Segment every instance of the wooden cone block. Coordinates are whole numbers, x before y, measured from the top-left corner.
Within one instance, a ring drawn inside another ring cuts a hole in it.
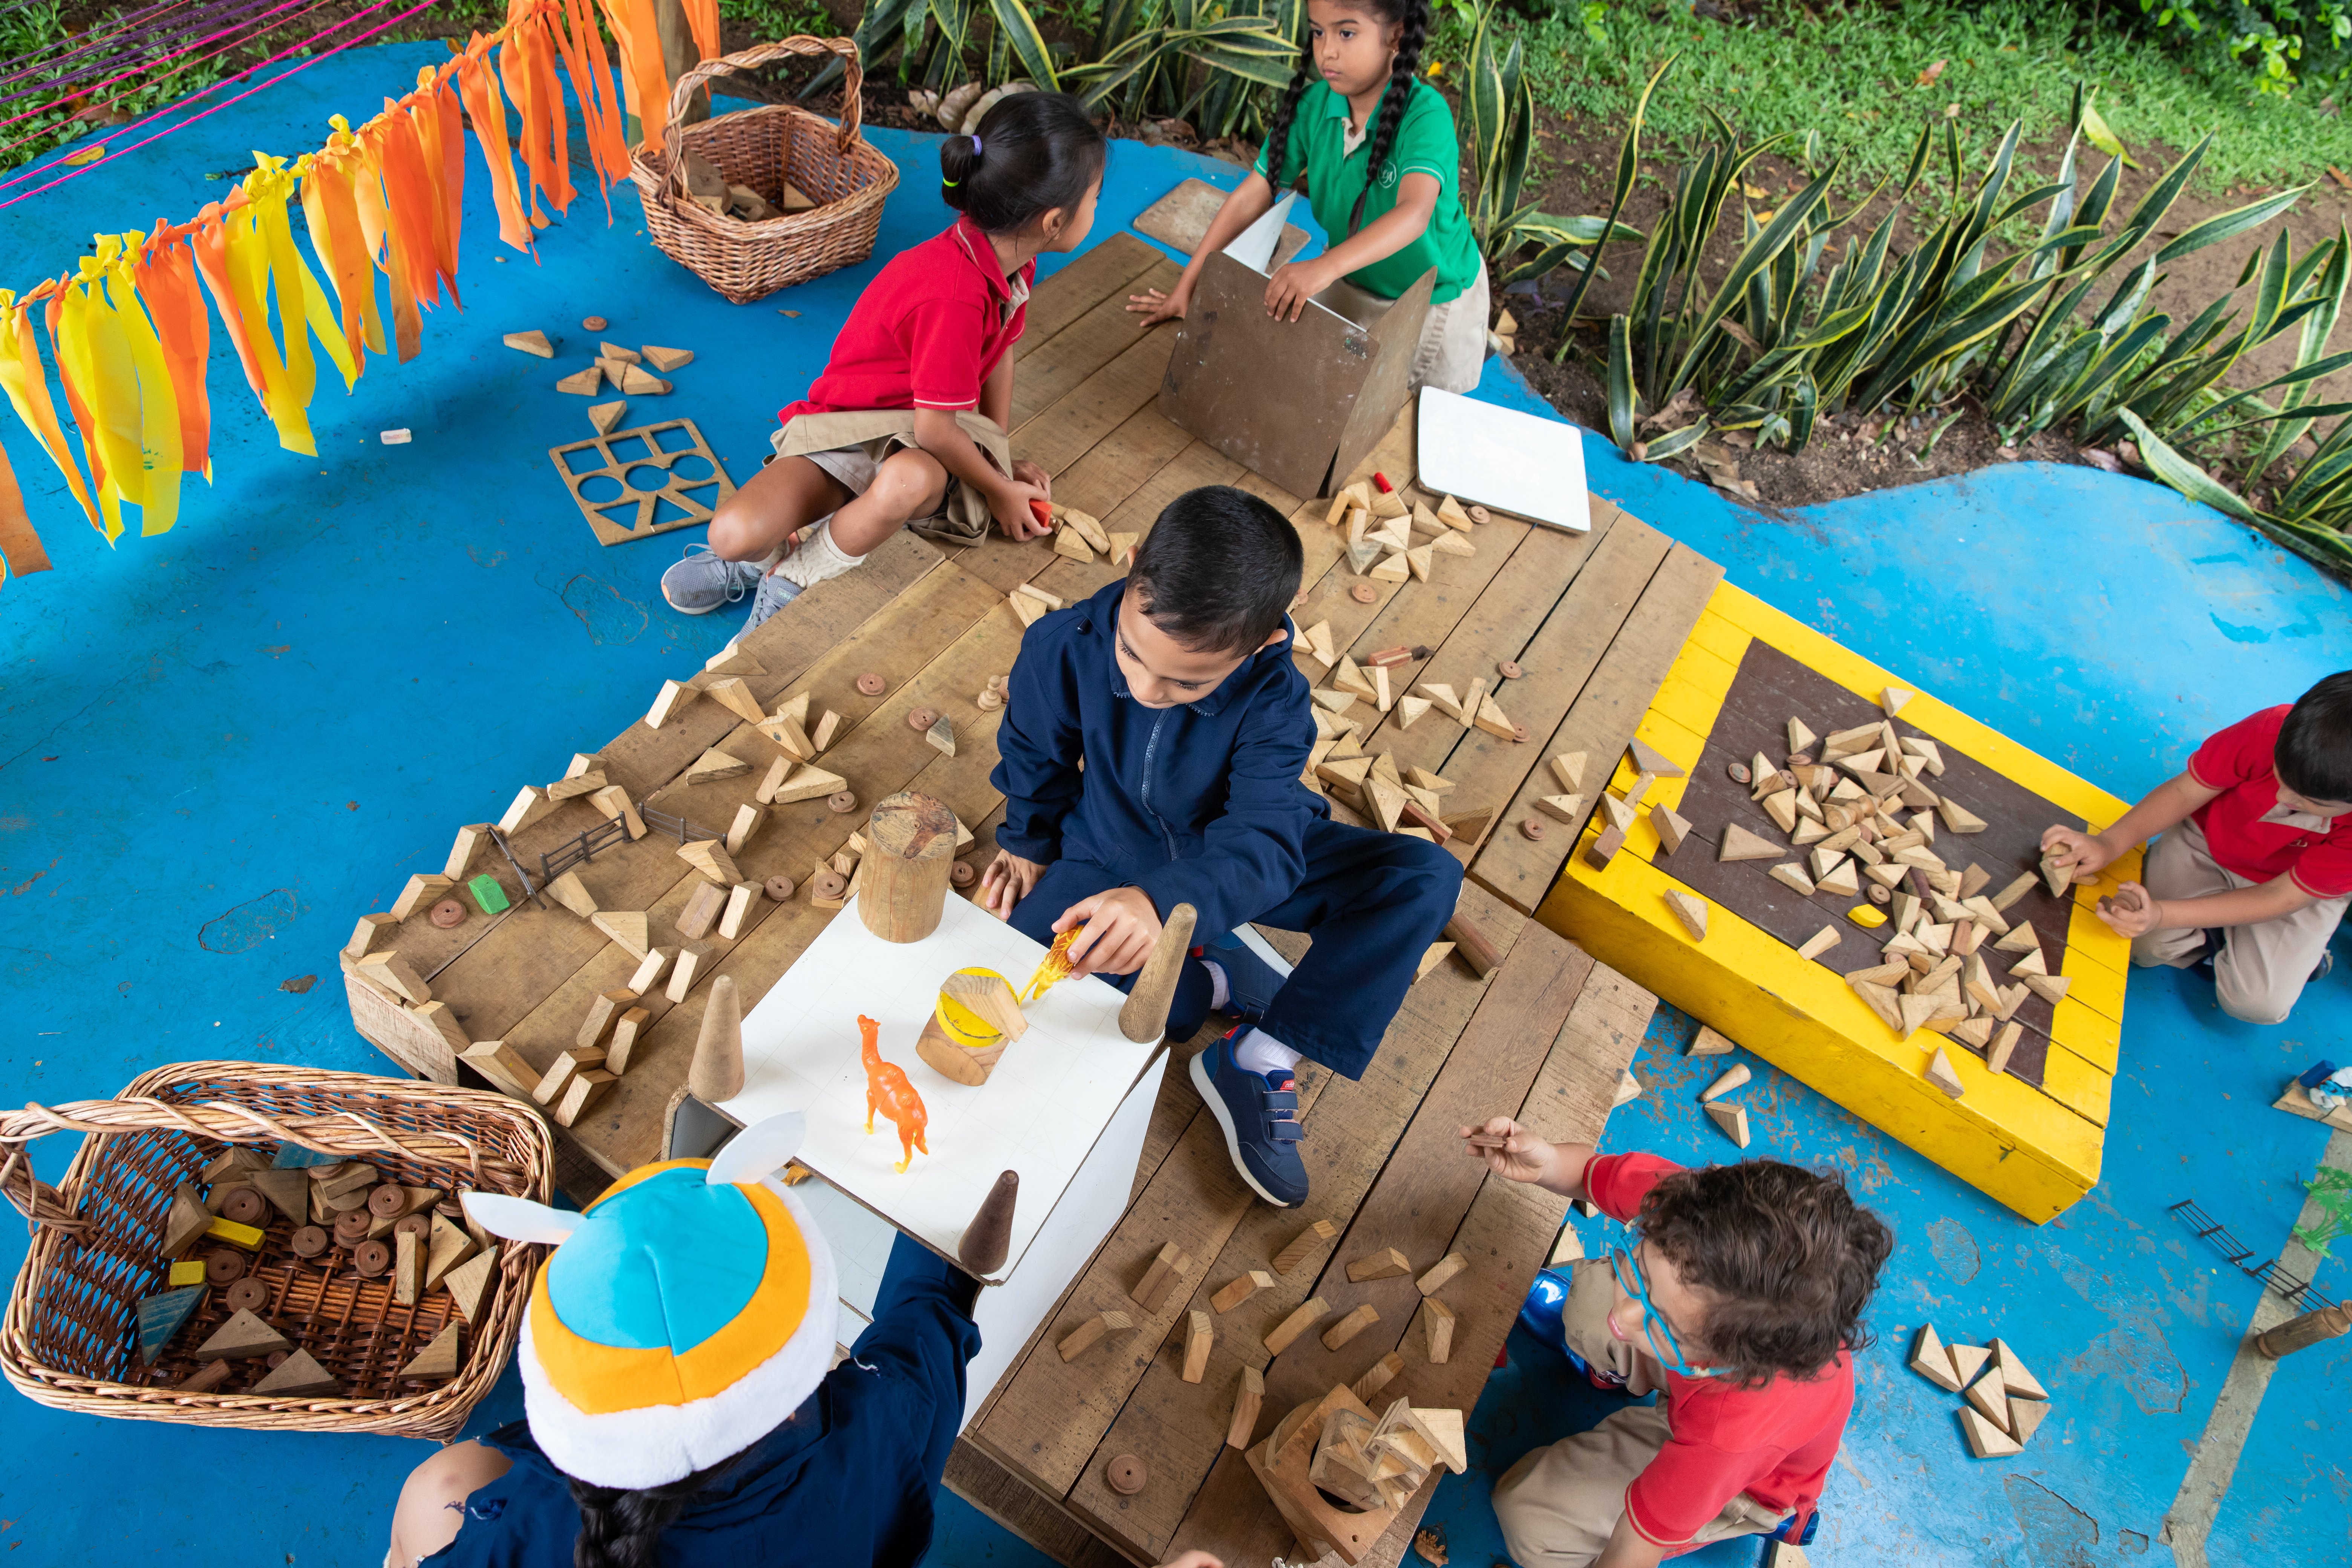
[[[1141,1044],[1157,1043],[1165,1033],[1168,1015],[1185,956],[1190,948],[1197,916],[1193,906],[1181,903],[1170,911],[1162,930],[1118,1015],[1121,1032],[1129,1040]]]
[[[734,976],[722,973],[712,980],[688,1079],[688,1089],[699,1100],[715,1106],[741,1093],[744,1080],[740,1005]]]
[[[866,830],[868,850],[863,861],[858,908],[864,925],[883,941],[899,943],[917,942],[932,933],[942,917],[956,842],[956,821],[950,809],[932,797],[914,792],[902,792],[885,798],[876,805]]]
[[[1009,1169],[1001,1173],[958,1243],[958,1258],[962,1268],[976,1278],[984,1278],[1001,1268],[1007,1258],[1014,1212],[1017,1205],[1019,1182],[1017,1172]]]

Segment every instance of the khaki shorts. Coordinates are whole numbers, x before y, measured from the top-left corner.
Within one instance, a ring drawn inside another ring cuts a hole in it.
[[[921,448],[914,435],[915,411],[908,409],[802,414],[771,436],[777,457],[803,457],[816,464],[853,496],[862,495],[872,484],[881,463],[895,450]],[[940,509],[931,516],[908,521],[908,530],[939,544],[976,546],[987,537],[993,517],[984,499],[950,473]],[[955,414],[961,427],[1009,476],[1013,461],[1005,431],[984,416],[967,410]]]
[[[1416,393],[1425,384],[1454,393],[1468,393],[1479,384],[1486,352],[1490,309],[1489,278],[1482,261],[1476,280],[1454,300],[1431,307],[1412,363],[1409,391]],[[1317,301],[1362,326],[1372,326],[1395,302],[1369,293],[1342,278],[1317,296]]]

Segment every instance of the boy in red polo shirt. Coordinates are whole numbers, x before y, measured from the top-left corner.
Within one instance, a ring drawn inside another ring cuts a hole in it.
[[[1047,499],[1051,481],[1038,464],[1013,458],[1008,439],[1017,342],[1039,255],[1075,250],[1089,233],[1106,156],[1106,140],[1075,99],[1040,91],[1006,97],[989,111],[975,134],[947,137],[940,147],[943,199],[962,215],[950,229],[892,258],[861,295],[835,342],[828,365],[802,399],[781,410],[773,459],[715,510],[705,547],[692,544],[661,581],[667,603],[685,614],[701,615],[751,595],[747,632],[809,586],[850,570],[902,526],[944,543],[978,544],[993,522],[1015,541],[1046,532],[1032,506]]]
[[[2231,1016],[2258,1025],[2284,1023],[2305,984],[2333,965],[2327,946],[2352,897],[2352,670],[2325,678],[2294,704],[2263,710],[2212,735],[2193,754],[2185,772],[2158,787],[2105,831],[2095,836],[2054,826],[2042,836],[2043,851],[2079,874],[2095,873],[2136,845],[2161,833],[2147,855],[2143,883],[2125,882],[2100,918],[2131,942],[2135,964],[2187,967],[2210,961],[2220,1006]]]
[[[1552,1145],[1504,1117],[1462,1131],[1467,1152],[1502,1176],[1588,1201],[1634,1230],[1610,1257],[1575,1264],[1560,1314],[1565,1347],[1600,1387],[1661,1395],[1654,1405],[1627,1405],[1589,1430],[1525,1455],[1496,1485],[1492,1500],[1513,1559],[1522,1568],[1651,1568],[1666,1557],[1738,1535],[1803,1538],[1854,1402],[1852,1353],[1871,1342],[1861,1321],[1893,1237],[1874,1213],[1854,1205],[1841,1178],[1766,1160],[1689,1170],[1651,1154],[1601,1155],[1590,1145]]]

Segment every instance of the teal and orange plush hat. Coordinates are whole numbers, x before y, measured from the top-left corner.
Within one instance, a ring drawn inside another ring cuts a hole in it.
[[[677,1160],[644,1166],[621,1179],[580,1214],[499,1194],[465,1194],[467,1215],[497,1236],[557,1247],[538,1275],[521,1331],[520,1353],[529,1425],[540,1447],[563,1472],[596,1486],[634,1490],[675,1482],[749,1447],[782,1423],[816,1389],[830,1366],[838,1323],[835,1270],[828,1245],[802,1203],[774,1178],[801,1143],[805,1123],[793,1112],[748,1127],[710,1160]]]

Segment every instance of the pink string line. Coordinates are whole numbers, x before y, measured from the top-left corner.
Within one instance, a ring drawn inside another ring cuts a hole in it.
[[[1,211],[36,195],[105,166],[152,142],[184,129],[423,12],[432,7],[437,0],[423,0],[417,5],[362,33],[345,40],[231,98],[111,153],[0,202]],[[261,63],[267,66],[349,24],[360,20],[394,0],[377,0],[377,4]],[[6,190],[36,174],[47,173],[59,165],[55,162],[37,167],[13,180],[0,182],[0,190]],[[160,110],[123,129],[137,129],[171,110]],[[218,83],[170,108],[178,108],[217,89]]]
[[[47,103],[0,120],[2,127],[90,95],[144,70],[161,67],[212,42],[236,35],[239,41],[270,29],[262,26],[268,18],[300,4],[302,0],[282,0],[278,5],[186,45],[154,60],[136,63],[105,80],[79,88]],[[159,82],[202,61],[191,61],[171,72],[156,71],[151,81]],[[0,146],[0,153],[37,138],[28,136]],[[317,10],[330,0],[315,0],[301,15]],[[109,108],[132,94],[125,93],[97,108]],[[213,58],[235,47],[234,42],[205,58]],[[299,16],[277,25],[289,25]]]

